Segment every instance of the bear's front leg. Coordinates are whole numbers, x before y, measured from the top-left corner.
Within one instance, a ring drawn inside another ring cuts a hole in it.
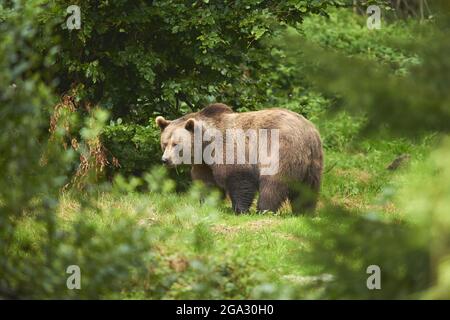
[[[247,212],[251,206],[258,187],[257,182],[252,175],[240,172],[229,175],[226,180],[226,190],[230,197],[232,202],[232,208],[236,213],[240,213]]]
[[[211,168],[208,166],[203,164],[199,164],[197,165],[193,165],[191,169],[191,177],[193,181],[199,181],[203,182],[206,186],[212,186],[216,185],[216,184]]]
[[[200,165],[193,165],[191,169],[191,177],[193,181],[199,181],[201,182],[207,187],[205,191],[210,192],[212,188],[217,187],[221,194],[223,200],[225,197],[223,190],[217,186],[211,169],[209,166],[202,164],[198,164]],[[200,201],[202,204],[207,196],[207,194],[202,194],[200,197]]]

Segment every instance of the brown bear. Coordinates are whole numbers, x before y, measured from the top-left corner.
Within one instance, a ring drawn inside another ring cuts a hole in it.
[[[239,213],[248,211],[257,192],[259,192],[257,210],[276,212],[285,200],[289,200],[294,213],[310,212],[315,209],[323,171],[323,152],[320,136],[314,125],[302,116],[291,111],[278,108],[240,113],[236,113],[226,104],[215,103],[197,112],[188,114],[171,122],[160,116],[155,119],[161,130],[161,146],[164,153],[162,159],[163,163],[169,165],[178,165],[182,154],[183,162],[192,164],[191,175],[193,180],[200,180],[209,186],[216,186],[230,197],[234,211]],[[201,137],[200,144],[196,143],[198,139],[197,133]],[[214,160],[206,159],[205,152]],[[214,132],[206,136],[206,132]],[[214,143],[215,148],[210,147]]]

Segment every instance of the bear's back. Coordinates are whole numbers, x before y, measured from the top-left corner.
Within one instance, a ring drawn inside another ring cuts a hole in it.
[[[236,128],[245,130],[252,129],[279,129],[281,133],[286,133],[290,131],[299,131],[303,132],[310,131],[315,131],[315,126],[308,120],[302,116],[289,110],[277,108],[263,110],[239,113],[232,113],[221,115],[222,121],[218,122],[223,124],[223,129]]]

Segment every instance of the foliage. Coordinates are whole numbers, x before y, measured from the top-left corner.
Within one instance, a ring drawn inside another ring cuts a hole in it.
[[[57,92],[62,95],[75,90],[78,105],[77,112],[84,117],[88,105],[99,105],[110,112],[112,122],[121,121],[121,125],[105,129],[104,146],[108,151],[110,176],[115,172],[126,174],[142,174],[150,163],[159,163],[156,153],[158,144],[152,139],[154,132],[148,128],[149,120],[160,114],[173,118],[198,109],[214,101],[224,101],[241,111],[257,109],[268,103],[275,104],[275,96],[284,95],[284,91],[290,87],[291,75],[275,71],[283,55],[270,40],[281,32],[290,24],[295,24],[311,14],[325,14],[328,6],[339,5],[342,1],[319,1],[305,0],[294,2],[287,2],[252,0],[238,1],[113,1],[79,1],[53,0],[47,6],[47,10],[40,17],[44,23],[55,20],[59,23],[53,30],[60,40],[60,53],[54,68],[59,78]],[[70,5],[80,5],[82,26],[80,30],[68,30],[65,23],[66,9]],[[120,168],[112,166],[112,157],[117,158]],[[280,72],[287,68],[281,65]]]
[[[58,16],[62,20],[66,8],[73,4],[79,4],[81,9],[82,29],[69,31],[64,26],[55,30],[62,38],[60,59],[61,73],[60,91],[72,85],[81,86],[90,102],[101,104],[111,110],[113,119],[119,117],[143,124],[155,113],[177,115],[191,108],[198,108],[210,101],[227,101],[237,107],[255,105],[257,97],[244,97],[248,87],[258,80],[259,70],[265,70],[267,48],[262,44],[263,40],[279,33],[284,24],[300,21],[310,13],[323,14],[328,5],[333,5],[335,1],[315,1],[307,0],[296,2],[256,1],[156,1],[85,1],[81,3],[58,0],[53,2],[47,17]],[[239,92],[239,100],[229,100],[235,94]]]
[[[448,129],[448,17],[436,14],[436,20],[383,22],[382,30],[366,30],[363,18],[346,10],[331,10],[329,6],[348,5],[354,1],[310,1],[284,2],[260,1],[70,1],[45,1],[7,2],[0,7],[0,102],[4,132],[0,139],[0,165],[4,170],[0,183],[0,298],[137,298],[141,299],[348,298],[448,298],[449,242],[447,209],[449,205],[449,142],[441,137]],[[184,174],[151,167],[160,159],[159,132],[151,118],[160,113],[172,118],[215,100],[225,101],[241,112],[272,106],[284,107],[304,115],[318,126],[324,142],[326,167],[317,217],[291,215],[287,205],[278,213],[233,214],[214,191],[197,184],[178,193]],[[66,30],[66,6],[78,3],[82,10],[82,30]],[[368,291],[366,267],[372,264],[380,265],[382,290]],[[80,265],[82,290],[67,290],[68,265]],[[100,181],[94,170],[116,160],[122,175],[115,175],[117,169],[107,168],[111,182]],[[61,190],[80,169],[85,179],[83,193],[73,189]],[[404,154],[407,160],[394,170],[386,169]],[[367,129],[368,136],[360,136],[363,128]]]
[[[2,276],[0,283],[0,296],[15,297],[20,293],[23,279],[30,280],[29,286],[33,286],[33,265],[15,257],[11,257],[10,246],[15,237],[15,225],[28,211],[32,211],[39,222],[47,226],[49,241],[53,240],[55,229],[54,221],[46,212],[54,210],[58,187],[65,181],[64,172],[65,158],[52,158],[52,154],[59,151],[46,143],[46,135],[42,134],[42,123],[45,106],[52,102],[50,89],[43,83],[41,76],[32,69],[44,68],[53,62],[55,51],[45,57],[37,55],[29,43],[35,36],[35,30],[29,27],[33,24],[33,6],[26,6],[21,15],[13,11],[1,11],[8,16],[0,26],[0,66],[2,70],[0,77],[0,85],[3,89],[0,96],[1,112],[0,122],[5,131],[0,138],[1,166],[3,170],[0,189],[0,270]],[[35,196],[39,194],[44,194],[39,199]],[[40,261],[46,260],[44,254]],[[48,167],[42,164],[49,163]]]
[[[449,81],[447,72],[449,61],[446,54],[447,48],[447,42],[443,41],[448,35],[445,27],[448,23],[448,17],[444,16],[434,26],[424,27],[416,37],[415,44],[400,41],[399,45],[414,50],[420,58],[421,64],[410,66],[408,72],[403,76],[393,75],[390,69],[363,59],[347,57],[339,52],[325,52],[317,46],[311,45],[303,45],[300,51],[303,63],[309,66],[308,70],[309,80],[316,84],[316,90],[337,94],[343,99],[342,104],[355,112],[366,111],[368,120],[365,125],[369,129],[376,129],[388,125],[391,130],[398,133],[417,134],[427,130],[448,130],[450,103],[445,84]],[[289,48],[298,56],[299,45],[293,45]],[[292,39],[287,38],[290,44],[295,43]],[[404,114],[409,115],[406,121]]]
[[[346,209],[324,208],[318,221],[306,221],[312,231],[307,237],[306,249],[300,252],[301,260],[309,268],[308,274],[326,273],[334,276],[333,280],[323,284],[314,283],[304,288],[304,295],[317,298],[384,299],[424,298],[429,299],[448,299],[448,275],[449,240],[447,211],[449,198],[448,181],[449,144],[446,142],[425,161],[416,162],[411,171],[396,180],[393,194],[386,189],[385,197],[379,200],[386,202],[394,201],[398,207],[399,215],[384,215],[377,209],[362,214],[350,213]],[[381,290],[367,290],[365,280],[368,276],[365,271],[369,265],[378,265],[381,270]]]
[[[64,218],[57,215],[59,192],[67,180],[74,154],[63,149],[61,145],[52,140],[46,128],[48,120],[47,106],[55,103],[51,88],[45,84],[40,71],[55,62],[57,48],[50,49],[49,55],[43,56],[35,49],[41,43],[36,40],[36,16],[43,13],[40,1],[21,5],[20,14],[16,9],[0,27],[0,62],[1,68],[0,85],[3,89],[0,98],[2,116],[1,123],[5,131],[0,138],[0,162],[3,172],[0,184],[0,298],[90,298],[102,296],[123,288],[123,280],[142,269],[149,247],[149,236],[137,226],[134,219],[122,219],[119,212],[108,212],[107,217],[113,222],[106,228],[99,228],[87,219],[89,209],[93,210],[89,193],[81,206],[78,214],[69,225],[64,224]],[[66,268],[73,263],[82,267],[85,289],[79,292],[68,290],[66,286]],[[81,131],[85,138],[97,136],[101,127],[101,122],[92,117]],[[55,140],[61,139],[65,133],[63,116],[54,131]],[[49,24],[47,41],[52,39]],[[96,215],[101,216],[101,211],[97,210]]]
[[[392,68],[396,74],[405,74],[411,66],[419,65],[419,59],[417,55],[412,53],[413,51],[402,48],[395,44],[392,40],[398,41],[413,41],[415,36],[414,32],[417,27],[413,21],[395,21],[391,23],[383,22],[381,30],[369,30],[366,25],[366,17],[362,16],[355,16],[351,11],[336,10],[330,14],[328,19],[318,16],[312,17],[306,20],[302,27],[302,32],[307,39],[322,46],[338,50],[347,56],[354,57],[361,57],[373,62],[374,65],[381,63]]]
[[[395,203],[397,215],[392,216],[377,209],[360,212],[354,208],[339,209],[334,206],[323,208],[317,221],[307,221],[312,231],[306,238],[306,249],[301,252],[301,260],[309,270],[307,274],[330,273],[333,280],[311,286],[314,297],[331,298],[445,298],[448,287],[448,234],[446,214],[442,210],[450,197],[446,180],[448,168],[448,142],[443,142],[438,150],[426,161],[417,162],[410,172],[397,183],[385,185],[378,196],[378,201],[386,206]],[[448,16],[441,15],[434,26],[423,27],[419,38],[413,46],[403,39],[398,39],[401,47],[417,52],[420,63],[409,66],[406,73],[393,74],[389,66],[374,65],[362,56],[349,57],[335,51],[324,52],[323,48],[314,45],[290,46],[301,52],[302,62],[311,65],[309,78],[313,81],[315,90],[337,94],[342,100],[342,106],[357,114],[362,110],[366,111],[366,129],[379,130],[369,137],[384,137],[387,131],[399,134],[421,136],[424,131],[437,131],[448,132],[449,114],[449,105],[448,91],[441,85],[448,74],[447,43],[438,40],[447,37]],[[364,280],[368,275],[364,274],[365,268],[373,263],[381,268],[382,290],[367,291]],[[447,7],[449,3],[442,3],[441,13]],[[376,146],[372,139],[371,146]]]
[[[160,129],[155,127],[153,123],[146,126],[135,124],[122,124],[120,119],[110,123],[105,129],[102,135],[102,142],[107,145],[110,156],[114,155],[118,160],[121,168],[120,173],[127,175],[139,175],[148,170],[154,164],[160,162],[160,150],[159,141]]]
[[[316,272],[324,273],[333,275],[333,279],[324,285],[324,290],[315,298],[348,299],[394,299],[417,298],[416,294],[429,286],[431,282],[430,260],[427,245],[427,238],[417,237],[417,228],[393,221],[384,221],[377,213],[370,213],[365,216],[351,215],[345,210],[341,212],[336,208],[330,208],[327,213],[325,209],[321,214],[320,221],[308,221],[313,231],[308,243],[307,249],[301,252],[300,259]],[[366,271],[370,265],[379,265],[381,272],[381,290],[369,290],[365,282],[369,276]],[[314,285],[305,289],[305,295],[310,290],[314,293]]]
[[[432,285],[423,296],[428,299],[450,299],[449,291],[450,285],[448,275],[450,271],[448,262],[450,257],[450,245],[449,220],[447,208],[449,207],[450,196],[450,185],[449,187],[450,169],[449,165],[450,157],[450,145],[447,138],[437,150],[433,152],[427,161],[423,164],[415,166],[410,174],[405,177],[400,183],[405,186],[397,196],[397,200],[404,209],[407,219],[420,228],[420,232],[410,236],[421,237],[427,239],[428,250],[431,256],[430,265],[432,269]]]

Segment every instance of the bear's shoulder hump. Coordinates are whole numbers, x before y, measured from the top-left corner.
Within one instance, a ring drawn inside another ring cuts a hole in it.
[[[216,103],[208,106],[203,109],[199,112],[199,115],[206,117],[214,117],[222,115],[224,113],[232,113],[233,111],[230,107],[224,104],[220,103]]]

